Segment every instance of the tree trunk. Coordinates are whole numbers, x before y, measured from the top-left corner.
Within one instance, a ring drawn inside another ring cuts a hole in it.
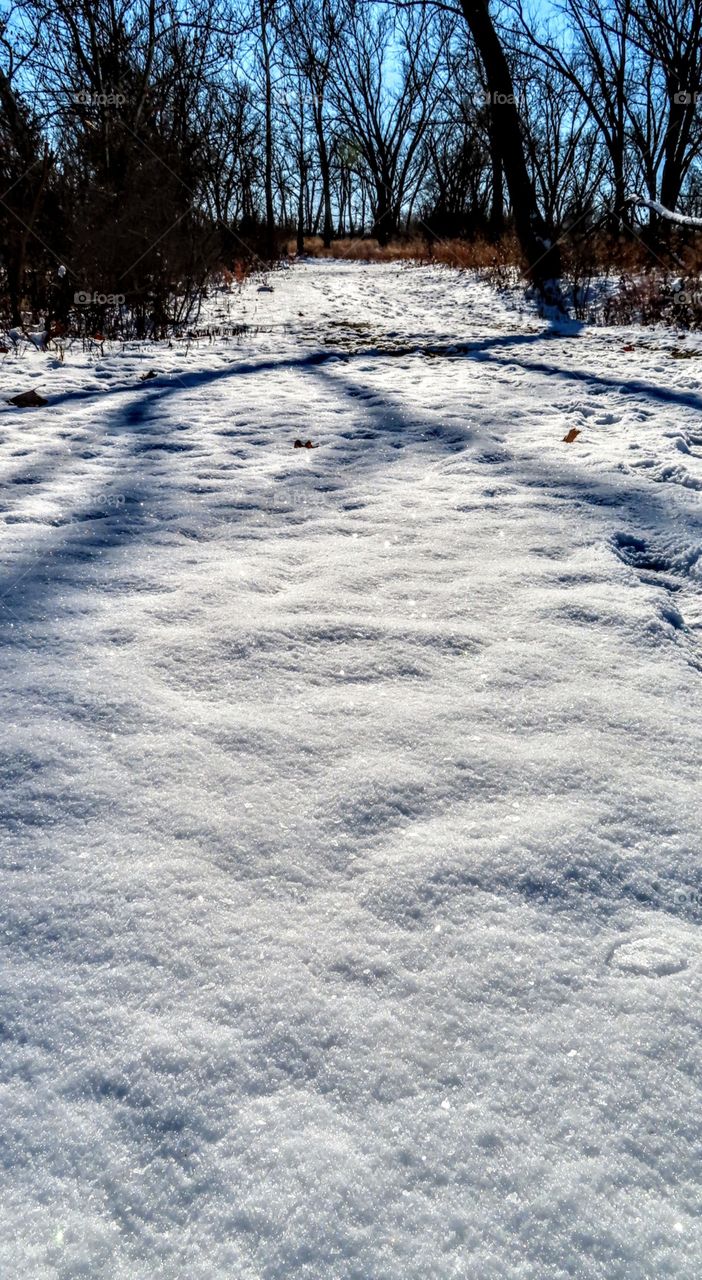
[[[660,203],[669,209],[674,210],[678,202],[683,184],[684,176],[683,168],[685,155],[685,146],[680,144],[686,133],[686,112],[690,109],[680,101],[684,94],[676,93],[671,96],[669,107],[664,153],[664,162],[660,190]]]
[[[6,267],[6,279],[9,302],[11,325],[21,328],[23,320],[21,309],[22,279],[24,272],[24,262],[20,258],[19,250],[15,251],[14,246],[10,243]]]
[[[318,128],[318,143],[320,170],[323,192],[323,222],[322,235],[324,248],[329,248],[332,242],[333,232],[330,168],[328,152],[323,130],[323,124],[320,120]]]
[[[306,176],[306,168],[304,146],[304,131],[301,123],[298,160],[299,180],[297,211],[297,232],[296,249],[298,257],[304,254],[305,190]]]
[[[527,274],[542,294],[550,292],[548,286],[559,278],[561,269],[559,248],[552,241],[538,207],[535,189],[528,171],[524,149],[522,127],[509,65],[488,9],[488,0],[461,0],[462,10],[482,63],[490,99],[494,142],[506,179],[517,236],[526,261]]]
[[[376,182],[376,198],[373,216],[372,236],[376,239],[381,247],[387,246],[395,233],[396,229],[394,211],[392,203],[392,190],[391,183],[385,179],[381,178]]]
[[[267,24],[266,0],[260,0],[261,44],[264,74],[265,156],[264,184],[265,188],[266,223],[266,249],[270,262],[275,258],[275,222],[273,196],[273,139],[272,116],[272,88],[271,63]]]
[[[504,230],[504,186],[502,162],[500,152],[495,137],[495,128],[491,118],[490,129],[490,153],[492,177],[492,184],[491,203],[489,221],[489,231],[492,238],[497,239],[501,236]]]

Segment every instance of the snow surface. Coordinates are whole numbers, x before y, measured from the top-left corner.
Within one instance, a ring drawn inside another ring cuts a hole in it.
[[[0,367],[4,838],[0,928],[1,1277],[6,1278],[393,1280],[700,1277],[700,754],[702,719],[702,355],[692,339],[656,331],[554,329],[469,276],[439,268],[332,262],[305,263],[211,302],[211,319],[251,326],[240,338],[87,351],[10,353]],[[49,399],[46,408],[17,410],[3,398],[33,386]]]

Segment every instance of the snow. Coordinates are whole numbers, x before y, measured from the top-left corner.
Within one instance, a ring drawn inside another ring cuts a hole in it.
[[[702,1270],[699,1210],[700,872],[702,351],[672,332],[551,327],[469,275],[438,268],[326,261],[304,263],[211,301],[211,319],[249,325],[241,338],[83,350],[12,352],[0,365],[0,496],[3,523],[2,774],[5,821],[0,931],[1,1276],[301,1280],[698,1277]],[[33,386],[49,399],[46,408],[15,409],[4,398]]]

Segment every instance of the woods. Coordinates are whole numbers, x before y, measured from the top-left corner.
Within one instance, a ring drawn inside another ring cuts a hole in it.
[[[677,231],[656,210],[657,203],[693,218],[702,212],[702,0],[566,0],[561,7],[529,11],[522,2],[488,6],[485,0],[399,0],[394,4],[368,4],[353,0],[198,0],[186,10],[171,0],[15,0],[0,9],[0,304],[5,320],[15,325],[46,315],[49,323],[66,324],[77,313],[99,324],[106,305],[93,297],[125,297],[138,333],[158,333],[187,313],[213,271],[277,257],[289,244],[300,253],[311,236],[328,249],[335,238],[371,236],[382,246],[412,235],[428,247],[445,238],[498,240],[505,232],[515,235],[526,272],[541,290],[561,274],[561,250],[579,253],[588,236],[605,232],[615,247],[640,241],[664,258]],[[631,191],[649,203],[632,205]]]

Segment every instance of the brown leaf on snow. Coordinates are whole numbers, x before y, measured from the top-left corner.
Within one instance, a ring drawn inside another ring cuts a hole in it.
[[[10,398],[7,402],[19,407],[37,407],[46,405],[48,401],[33,389]]]
[[[158,372],[152,369],[140,376],[140,380],[143,381],[149,380],[158,377]]]
[[[581,433],[579,429],[571,428],[568,432],[563,438],[563,442],[572,443],[579,435]]]

